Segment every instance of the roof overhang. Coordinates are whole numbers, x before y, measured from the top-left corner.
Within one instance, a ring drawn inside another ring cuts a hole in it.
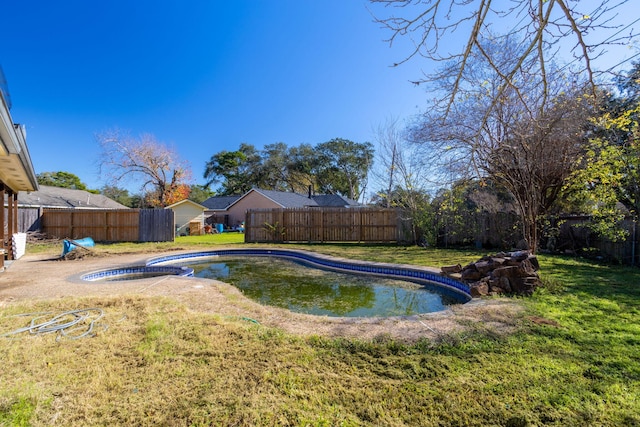
[[[196,208],[201,209],[204,211],[208,209],[204,206],[198,203],[188,199],[183,200],[175,203],[165,207],[164,209],[172,209],[178,206],[185,204],[189,204],[196,207]]]
[[[24,191],[36,191],[38,187],[36,176],[26,144],[26,132],[23,126],[14,124],[10,115],[7,103],[1,91],[0,92],[0,181],[15,192]]]

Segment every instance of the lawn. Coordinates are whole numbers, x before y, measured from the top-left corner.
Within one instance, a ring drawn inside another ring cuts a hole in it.
[[[0,334],[24,325],[29,319],[15,314],[69,310],[80,307],[101,307],[105,313],[96,337],[57,341],[53,335],[15,336],[0,339],[0,425],[165,425],[188,426],[223,425],[248,426],[276,425],[341,426],[591,426],[640,426],[640,269],[603,265],[579,259],[540,255],[542,276],[547,286],[529,298],[516,299],[526,308],[516,321],[517,327],[510,335],[498,335],[480,324],[471,326],[465,333],[409,344],[388,339],[371,341],[294,336],[242,318],[192,312],[168,298],[122,297],[81,299],[4,305],[0,312]],[[339,256],[380,261],[437,266],[475,260],[483,253],[406,247],[353,245],[298,245],[292,246]],[[171,245],[108,245],[107,252],[150,251],[194,248],[214,244],[241,245],[240,235],[221,235],[181,238]]]

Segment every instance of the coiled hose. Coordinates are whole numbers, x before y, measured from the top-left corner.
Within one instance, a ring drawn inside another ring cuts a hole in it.
[[[53,312],[29,313],[19,314],[15,317],[24,316],[34,316],[31,321],[29,326],[21,328],[2,334],[1,337],[7,337],[27,332],[33,335],[52,333],[57,333],[56,342],[62,338],[73,339],[77,339],[85,337],[92,337],[96,335],[95,328],[102,328],[102,330],[108,330],[108,325],[96,323],[105,314],[101,308],[88,308],[68,311],[49,317]],[[50,320],[40,321],[45,318]]]

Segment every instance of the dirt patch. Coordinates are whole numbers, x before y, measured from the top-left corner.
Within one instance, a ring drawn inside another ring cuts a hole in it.
[[[104,254],[95,252],[87,249],[80,248],[76,248],[57,259],[59,261],[69,261],[85,259],[86,258],[101,257],[105,256]]]
[[[525,318],[535,324],[540,325],[552,326],[553,327],[560,328],[561,326],[557,321],[537,316],[527,316],[527,318]]]
[[[362,339],[377,339],[385,337],[407,341],[413,341],[424,338],[441,339],[461,331],[473,329],[482,329],[501,334],[513,331],[523,308],[511,300],[501,299],[474,300],[468,304],[454,306],[442,312],[403,317],[381,318],[338,318],[300,314],[273,307],[261,305],[245,297],[237,288],[222,282],[205,279],[168,276],[120,282],[82,282],[79,275],[89,272],[129,265],[143,265],[150,256],[142,254],[110,255],[90,253],[64,261],[49,255],[27,255],[12,263],[0,276],[0,308],[23,300],[54,299],[73,297],[103,297],[117,295],[129,295],[166,296],[183,303],[193,311],[211,313],[254,320],[264,325],[279,328],[288,332],[301,335],[320,335],[330,337],[354,337]]]

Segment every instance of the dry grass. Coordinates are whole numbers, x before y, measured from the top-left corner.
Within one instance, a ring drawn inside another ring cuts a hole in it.
[[[46,311],[61,312],[78,308],[101,307],[108,330],[99,329],[93,338],[56,341],[55,335],[19,335],[0,339],[0,426],[166,425],[171,426],[295,426],[433,426],[640,425],[640,361],[637,355],[640,312],[637,305],[640,274],[637,269],[610,268],[572,260],[545,258],[541,264],[551,277],[563,284],[552,292],[545,290],[522,302],[525,311],[513,311],[514,304],[502,298],[504,310],[485,311],[481,304],[460,318],[465,328],[437,334],[437,339],[423,339],[407,343],[378,333],[371,339],[329,337],[313,333],[295,334],[242,317],[194,310],[188,303],[164,296],[131,296],[53,299],[37,302],[11,302],[0,310],[0,334],[25,325],[30,317],[15,317],[21,313]],[[392,248],[356,249],[362,257],[403,258],[407,262],[418,262],[430,253],[413,251],[413,257]],[[456,253],[442,253],[439,259],[453,259]]]
[[[0,394],[0,422],[9,425],[227,425],[391,425],[425,416],[424,408],[417,411],[411,406],[420,405],[419,397],[408,391],[397,393],[432,368],[418,366],[418,359],[408,360],[387,350],[383,342],[370,346],[353,341],[341,343],[316,337],[302,339],[255,323],[247,319],[192,313],[183,306],[165,298],[86,299],[13,307],[0,318],[2,331],[21,326],[29,319],[12,317],[18,309],[39,312],[55,309],[62,311],[91,306],[103,308],[105,316],[101,321],[110,327],[91,338],[55,341],[55,335],[19,336],[2,342],[1,352],[4,363]]]

